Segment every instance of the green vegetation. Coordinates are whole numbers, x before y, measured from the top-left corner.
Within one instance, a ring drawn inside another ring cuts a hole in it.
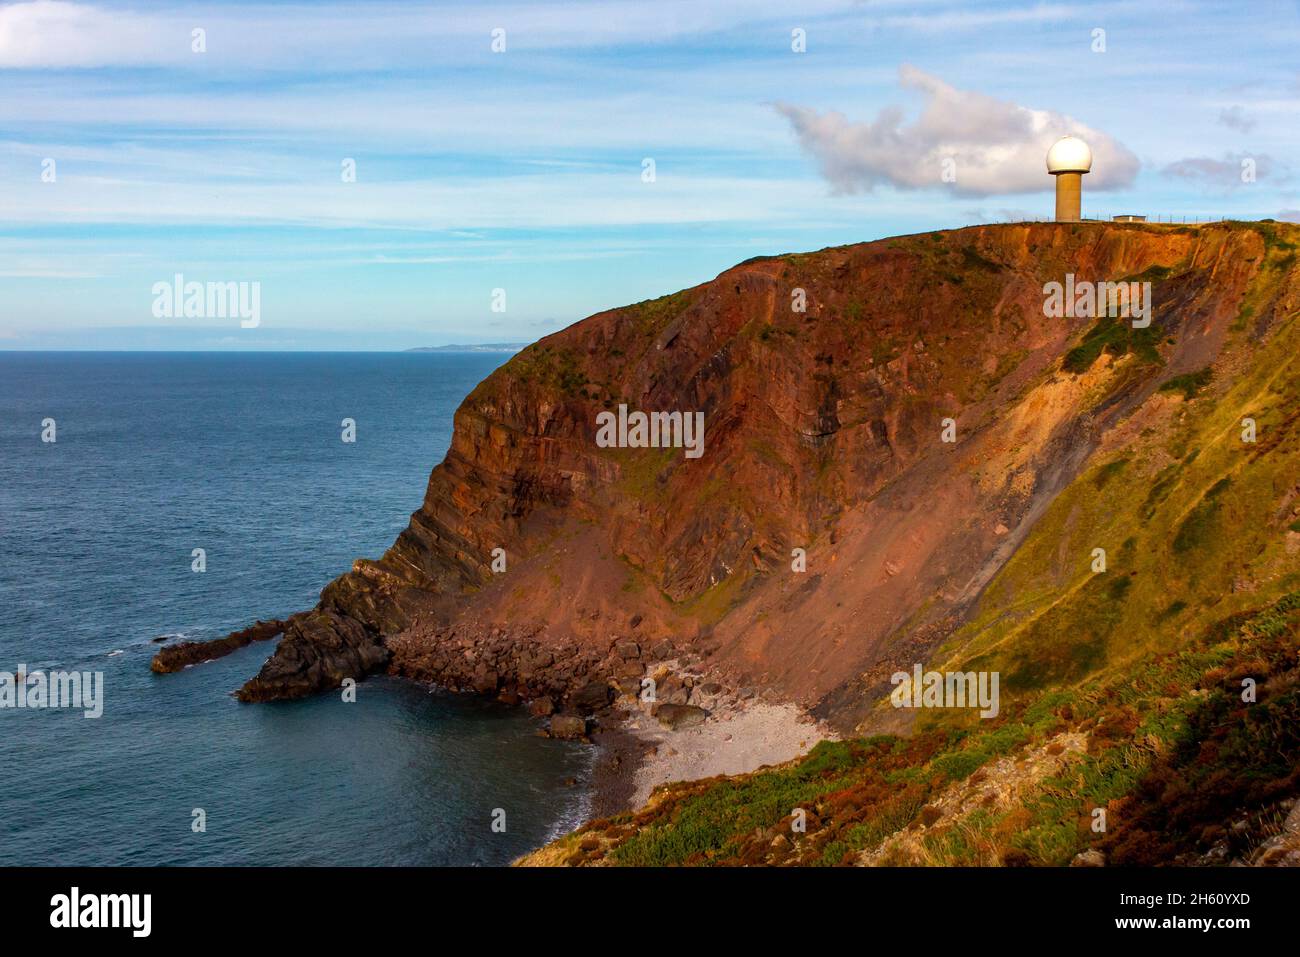
[[[675,816],[670,827],[648,827],[614,850],[613,858],[616,863],[634,865],[656,865],[704,862],[724,849],[726,842],[724,835],[743,833],[789,815],[792,808],[808,803],[836,790],[844,781],[844,772],[858,763],[854,753],[872,750],[863,743],[842,743],[822,742],[797,766],[784,768],[745,782],[720,782],[718,786],[702,790],[697,799],[686,803]]]
[[[1207,367],[1196,372],[1184,374],[1170,378],[1159,387],[1161,392],[1181,392],[1185,400],[1190,400],[1212,380],[1212,370]]]
[[[1124,283],[1135,282],[1159,282],[1169,278],[1174,271],[1173,267],[1158,265],[1153,265],[1139,273],[1124,277],[1119,281]]]
[[[1230,484],[1230,479],[1224,478],[1208,491],[1203,500],[1197,504],[1178,527],[1173,543],[1173,550],[1177,553],[1187,552],[1194,549],[1207,547],[1215,540],[1222,504],[1219,499],[1221,494]]]
[[[509,364],[512,373],[520,379],[531,380],[547,387],[555,388],[562,394],[569,397],[577,396],[590,381],[577,352],[572,348],[540,343],[535,343],[517,354]],[[493,380],[490,376],[480,387]]]
[[[695,291],[689,289],[624,307],[621,312],[633,321],[643,335],[652,335],[658,333],[683,312],[692,303]]]
[[[1094,474],[1092,480],[1093,487],[1098,490],[1102,490],[1112,477],[1116,476],[1128,465],[1130,460],[1126,458],[1121,458],[1112,461],[1098,468]]]
[[[1246,852],[1266,835],[1267,810],[1300,784],[1300,671],[1300,591],[1266,607],[1219,622],[1178,652],[1152,658],[1125,676],[1099,676],[1073,690],[1042,691],[1015,701],[1009,713],[983,723],[939,716],[910,739],[886,736],[819,744],[802,760],[748,775],[668,786],[647,811],[592,823],[578,832],[570,863],[607,862],[635,866],[773,863],[847,864],[864,852],[875,852],[884,863],[1061,865],[1090,845],[1106,851],[1114,863],[1167,863],[1179,854],[1200,854],[1228,836],[1220,825],[1230,813],[1243,808],[1252,827],[1231,836],[1235,852]],[[954,815],[935,801],[977,785],[995,760],[1028,752],[1057,758],[1057,769],[1034,778],[1013,761],[999,766],[997,781],[967,814]],[[1241,701],[1242,676],[1278,687],[1252,705]],[[1108,829],[1095,835],[1090,828],[1095,808],[1107,808]],[[1087,740],[1086,749],[1065,752],[1064,734]],[[996,801],[1005,786],[1023,790],[1021,801]],[[806,834],[790,828],[796,808],[806,814]]]
[[[1294,241],[1280,238],[1276,225],[1271,221],[1265,220],[1251,225],[1263,237],[1266,251],[1270,253],[1275,252],[1287,253],[1295,251],[1300,245]]]
[[[1001,273],[1004,268],[1002,265],[987,258],[972,246],[966,245],[961,247],[962,267],[967,270],[978,270],[993,273]]]
[[[1064,370],[1078,375],[1088,371],[1103,351],[1116,357],[1133,354],[1144,364],[1159,365],[1163,362],[1158,350],[1159,332],[1152,327],[1134,329],[1130,320],[1119,317],[1102,317],[1086,332],[1081,343],[1068,352],[1063,361]]]

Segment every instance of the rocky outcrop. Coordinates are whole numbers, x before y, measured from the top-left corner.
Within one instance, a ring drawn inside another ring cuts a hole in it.
[[[556,713],[589,717],[603,713],[621,697],[636,697],[643,691],[643,682],[652,683],[662,707],[685,705],[690,701],[713,703],[722,690],[719,684],[703,680],[704,657],[665,640],[643,653],[638,643],[611,636],[604,643],[559,642],[553,648],[544,632],[536,627],[518,632],[499,628],[485,630],[462,626],[432,634],[413,630],[390,638],[386,643],[393,655],[389,670],[393,674],[435,684],[447,689],[495,696],[508,702],[529,702],[531,711],[541,718]]]
[[[326,610],[292,616],[285,624],[284,635],[275,653],[263,666],[259,673],[239,690],[237,697],[243,701],[259,701],[305,697],[320,691],[339,686],[344,679],[360,677],[383,666],[388,661],[389,652],[378,636],[353,619]]]
[[[248,700],[303,694],[384,667],[488,694],[570,698],[593,677],[624,694],[639,677],[645,650],[667,639],[704,656],[733,687],[766,687],[849,729],[896,665],[919,661],[955,627],[1059,491],[1076,477],[1106,429],[1165,382],[1212,362],[1237,317],[1247,314],[1253,336],[1300,301],[1295,283],[1253,288],[1281,225],[1218,224],[1173,228],[1148,224],[1046,223],[977,227],[749,261],[692,290],[595,315],[526,348],[479,385],[457,409],[451,448],[430,477],[423,504],[383,557],[360,561],[324,589],[316,611],[293,618],[273,658],[240,694]],[[1141,336],[1082,317],[1045,318],[1043,286],[1068,274],[1078,281],[1154,278],[1153,325]],[[681,448],[603,448],[596,443],[596,416],[624,405],[632,410],[704,414],[704,454],[688,458]],[[465,645],[466,636],[497,632],[525,652]],[[493,571],[494,554],[506,557],[508,571]]]
[[[253,625],[217,640],[184,642],[162,648],[155,655],[151,663],[151,670],[160,674],[173,673],[191,665],[223,657],[255,641],[269,640],[278,636],[283,632],[285,623],[279,620],[259,621]]]

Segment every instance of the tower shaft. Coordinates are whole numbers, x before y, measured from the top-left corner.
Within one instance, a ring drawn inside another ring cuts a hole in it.
[[[1055,175],[1056,183],[1056,193],[1055,216],[1057,222],[1077,222],[1081,220],[1081,186],[1082,174],[1078,172],[1063,172]]]

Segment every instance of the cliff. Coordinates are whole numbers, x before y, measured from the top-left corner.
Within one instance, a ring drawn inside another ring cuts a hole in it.
[[[685,656],[701,662],[736,689],[753,688],[802,704],[848,731],[869,717],[893,670],[923,660],[976,614],[978,600],[1066,488],[1091,466],[1105,442],[1177,395],[1161,388],[1190,382],[1233,347],[1258,349],[1297,308],[1293,228],[1280,224],[1217,224],[1193,227],[1087,223],[985,226],[748,261],[701,286],[588,318],[523,350],[477,387],[457,410],[451,449],[431,475],[423,503],[392,547],[325,586],[317,609],[290,617],[276,653],[239,694],[249,700],[309,694],[380,667],[522,699],[630,689],[649,662]],[[1070,274],[1078,281],[1153,280],[1151,327],[1134,330],[1126,320],[1044,316],[1044,286]],[[624,405],[633,410],[703,412],[704,452],[694,459],[679,448],[603,448],[596,445],[597,414]],[[507,571],[492,573],[493,549],[504,549]],[[792,571],[792,550],[806,550],[806,571]]]
[[[802,647],[817,664],[853,660],[862,671],[838,684],[823,671],[807,682],[852,735],[785,765],[734,777],[667,785],[634,814],[596,821],[524,859],[528,864],[1009,865],[1300,865],[1300,332],[1300,228],[1267,222],[1199,227],[997,227],[901,241],[948,254],[969,244],[982,259],[1018,267],[988,270],[1003,295],[981,315],[955,307],[952,333],[998,322],[1002,331],[955,360],[992,369],[983,394],[961,390],[965,376],[940,373],[914,401],[952,395],[961,440],[949,450],[918,442],[908,463],[867,503],[861,525],[842,517],[833,554],[853,564],[831,595],[848,606],[868,592],[851,652],[832,641]],[[1103,321],[1044,320],[1015,289],[1066,270],[1097,277],[1141,274],[1152,282],[1154,309],[1150,332]],[[896,708],[888,672],[926,670],[1000,676],[1000,708],[989,718],[969,708]],[[892,589],[913,589],[905,620],[873,614]],[[841,621],[838,611],[819,612],[808,633]],[[916,558],[949,572],[940,587]],[[913,299],[921,309],[940,290],[931,287]],[[878,504],[902,484],[893,509]],[[989,356],[1014,368],[1001,375]],[[937,352],[930,333],[923,354]]]

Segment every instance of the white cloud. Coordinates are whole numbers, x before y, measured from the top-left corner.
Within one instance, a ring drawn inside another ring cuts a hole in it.
[[[1122,188],[1131,185],[1140,165],[1136,156],[1112,137],[1060,113],[1021,106],[973,91],[960,90],[906,63],[900,70],[901,86],[921,91],[928,100],[919,118],[907,125],[902,110],[892,106],[881,111],[873,122],[855,123],[836,111],[820,114],[810,108],[778,103],[774,107],[789,120],[801,143],[820,163],[823,174],[838,192],[870,191],[881,184],[906,189],[942,187],[967,195],[983,195],[1040,192],[1048,187],[1044,156],[1053,141],[1064,134],[1075,134],[1089,142],[1095,160],[1087,184],[1089,190]],[[948,158],[954,162],[955,181],[945,181],[942,177]]]
[[[177,61],[189,54],[189,31],[155,17],[109,11],[98,7],[59,0],[34,0],[0,7],[0,68],[32,68],[93,67],[130,64],[151,65]]]

